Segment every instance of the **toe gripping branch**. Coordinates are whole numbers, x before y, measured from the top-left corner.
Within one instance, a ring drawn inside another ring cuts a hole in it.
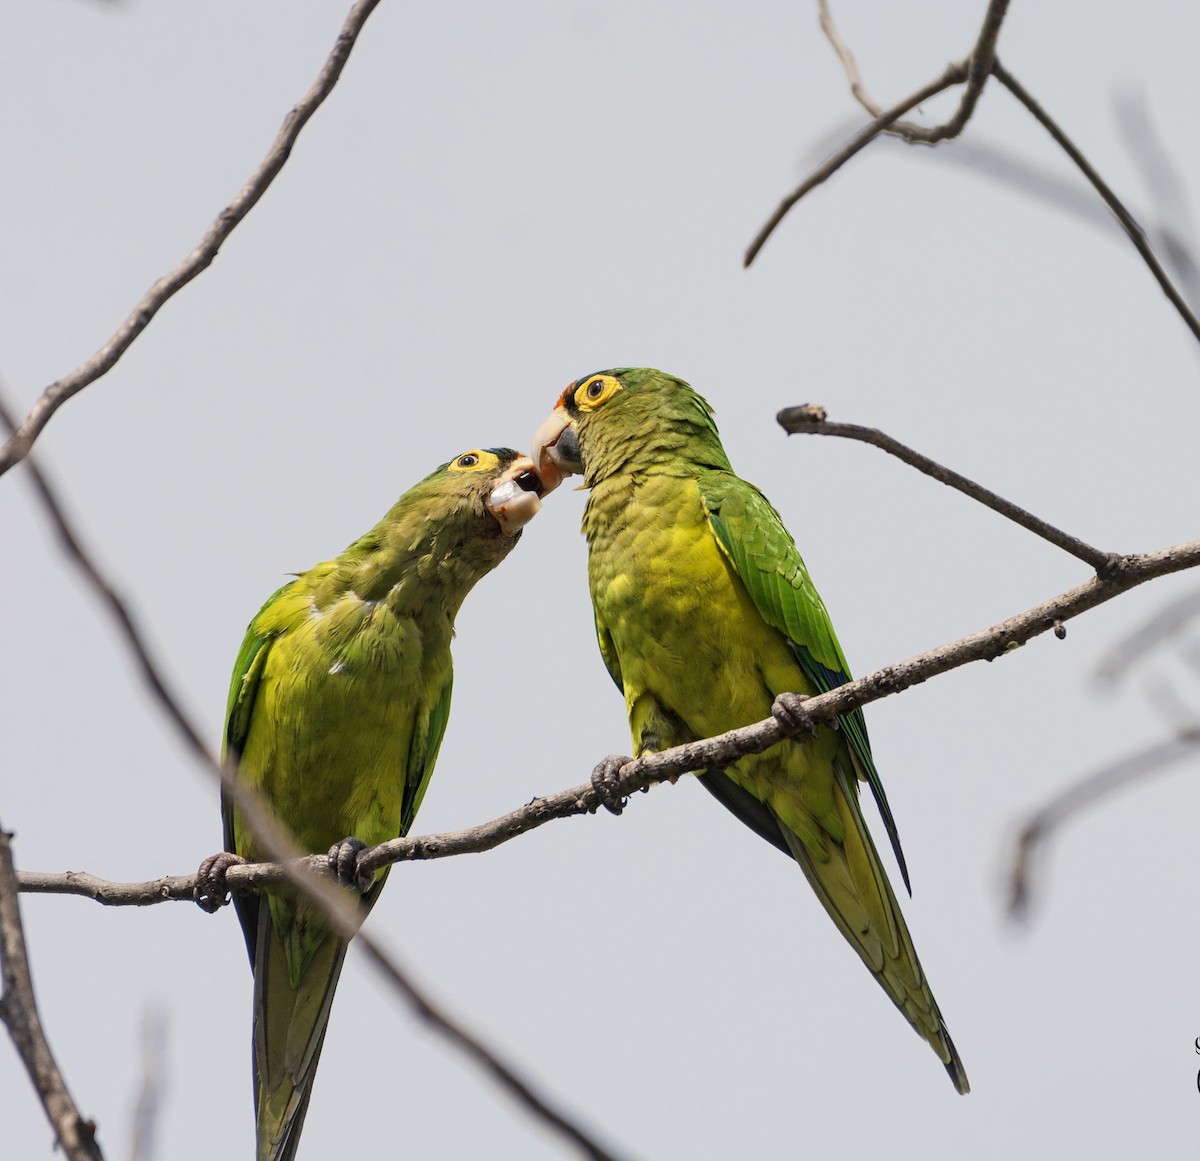
[[[773,702],[771,712],[773,717],[785,734],[790,737],[797,738],[811,737],[815,732],[816,727],[809,719],[803,705],[809,699],[807,695],[791,692],[785,692],[778,695]]]
[[[197,883],[192,896],[200,908],[209,913],[214,913],[229,901],[229,889],[226,882],[226,876],[229,869],[234,866],[244,864],[246,860],[231,852],[222,851],[207,858],[200,864],[197,873]]]
[[[620,786],[620,772],[622,767],[634,761],[630,756],[610,755],[600,761],[595,767],[591,775],[591,784],[599,799],[599,804],[610,812],[617,815],[621,814],[628,801],[628,795],[622,793]]]
[[[374,872],[367,871],[359,872],[358,861],[360,853],[367,849],[367,844],[355,837],[349,836],[332,846],[328,853],[330,869],[341,886],[354,889],[363,894],[370,890],[375,878]]]

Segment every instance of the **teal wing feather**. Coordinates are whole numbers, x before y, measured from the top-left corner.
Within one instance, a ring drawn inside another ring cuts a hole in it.
[[[730,472],[712,471],[703,474],[698,482],[712,530],[763,619],[786,636],[804,674],[819,692],[826,692],[850,680],[849,668],[827,613],[792,538],[771,503],[753,486]],[[838,718],[861,779],[867,781],[877,804],[907,889],[912,890],[894,818],[872,757],[865,722],[860,708]]]

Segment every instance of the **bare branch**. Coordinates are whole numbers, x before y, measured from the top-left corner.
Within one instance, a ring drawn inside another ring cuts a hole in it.
[[[907,112],[940,92],[964,81],[967,75],[966,65],[950,64],[942,75],[890,109],[867,126],[812,173],[794,190],[786,196],[752,241],[744,254],[743,265],[749,267],[773,232],[794,205],[813,189],[824,182],[853,157]]]
[[[828,177],[872,139],[885,131],[912,143],[933,144],[959,135],[971,116],[989,72],[1014,95],[1068,155],[1099,194],[1135,246],[1165,294],[1196,338],[1200,340],[1200,322],[1157,258],[1142,228],[1067,135],[1001,63],[996,54],[996,42],[1007,8],[1007,0],[992,0],[972,54],[966,65],[966,88],[955,115],[943,125],[928,129],[897,120],[914,102],[883,115],[865,91],[852,54],[835,28],[826,0],[818,0],[821,26],[841,60],[854,96],[877,120],[816,171],[783,202],[752,243],[745,256],[744,265],[748,267],[769,236],[788,211],[808,191]],[[1178,251],[1174,257],[1185,278],[1195,270],[1185,247],[1164,229],[1161,236]],[[1141,164],[1162,173],[1164,155],[1148,143],[1140,152]],[[949,86],[941,83],[936,91]]]
[[[465,1052],[521,1104],[594,1161],[613,1161],[614,1156],[589,1134],[549,1104],[517,1071],[420,992],[396,961],[372,937],[359,931],[364,916],[360,907],[328,877],[312,873],[312,863],[285,832],[262,797],[237,781],[232,764],[218,762],[204,745],[197,728],[173,694],[140,633],[131,612],[83,548],[54,491],[31,456],[25,460],[41,502],[64,547],[112,615],[161,708],[176,727],[185,744],[234,799],[248,827],[265,851],[281,865],[275,882],[287,882],[312,900],[324,913],[335,933],[359,947],[425,1021]],[[0,419],[8,422],[8,413],[0,402]],[[159,894],[153,901],[179,896]],[[190,877],[190,890],[196,887],[195,875]],[[322,855],[314,861],[329,863]],[[154,885],[161,891],[164,881]],[[236,868],[229,874],[236,880]]]
[[[21,921],[16,878],[11,849],[11,834],[0,829],[0,958],[3,975],[3,989],[0,993],[0,1021],[6,1026],[32,1082],[62,1149],[69,1161],[103,1161],[103,1155],[95,1138],[95,1123],[82,1118],[71,1096],[46,1039],[37,1010]]]
[[[1102,574],[1111,568],[1118,558],[1113,554],[1104,552],[1053,526],[975,482],[919,453],[877,429],[827,421],[825,409],[819,405],[806,404],[780,410],[776,420],[790,434],[817,434],[853,439],[878,447],[934,479],[963,493],[1083,561]]]
[[[1069,818],[1113,791],[1149,774],[1161,771],[1185,758],[1195,756],[1200,750],[1200,726],[1178,732],[1176,736],[1129,755],[1103,768],[1060,793],[1033,815],[1023,827],[1015,844],[1010,881],[1009,913],[1015,918],[1028,918],[1033,882],[1033,860],[1051,834]]]
[[[116,622],[146,683],[164,714],[171,720],[188,748],[205,766],[218,767],[217,759],[204,743],[197,728],[182,708],[179,700],[170,688],[162,669],[155,659],[130,610],[109,581],[101,573],[83,546],[52,486],[33,457],[25,457],[29,477],[57,535],[60,545],[81,572],[87,584],[96,594]],[[14,419],[4,400],[0,397],[0,422],[10,431],[14,430]]]
[[[881,111],[865,97],[852,56],[837,34],[825,3],[821,3],[821,22],[843,62],[856,95],[874,115],[875,120],[815,171],[783,200],[755,237],[744,255],[743,264],[748,267],[786,214],[802,197],[827,179],[863,148],[882,133],[891,131],[913,143],[932,144],[958,136],[969,121],[992,69],[997,40],[1010,0],[990,0],[978,38],[967,60],[949,65],[941,76],[886,112]],[[927,128],[899,121],[902,116],[924,101],[954,85],[966,83],[955,115],[942,125]]]
[[[995,76],[1048,132],[1054,140],[1067,154],[1096,190],[1117,219],[1151,271],[1163,292],[1196,338],[1200,340],[1200,322],[1171,280],[1152,249],[1141,227],[1072,141],[1020,83],[995,59],[992,68]]]
[[[347,15],[333,48],[313,85],[295,107],[289,112],[267,156],[228,206],[224,208],[189,255],[178,265],[154,283],[107,342],[94,355],[74,371],[50,385],[42,393],[23,422],[0,450],[0,476],[25,457],[52,415],[69,399],[109,371],[149,324],[162,306],[212,263],[226,239],[256,205],[285,164],[302,129],[335,87],[360,32],[380,0],[358,0]]]
[[[988,78],[995,55],[996,43],[1008,6],[1008,0],[991,0],[973,50],[966,62],[966,85],[957,110],[951,119],[939,126],[927,127],[905,122],[892,123],[885,131],[913,144],[933,144],[959,136],[972,114]],[[859,75],[853,55],[835,27],[827,0],[818,0],[819,20],[822,30],[837,53],[849,80],[852,94],[869,113],[878,120],[884,112],[868,95]]]
[[[1062,627],[1062,623],[1156,577],[1200,566],[1200,540],[1153,552],[1116,558],[1110,571],[993,626],[882,669],[805,701],[799,715],[799,730],[834,722],[838,717],[968,663],[1002,657],[1034,637]],[[553,819],[594,812],[603,803],[590,782],[541,798],[481,826],[435,835],[392,839],[360,854],[359,868],[373,870],[396,862],[434,859],[490,850]],[[699,770],[723,768],[747,754],[760,753],[787,736],[775,718],[770,718],[711,738],[678,746],[631,761],[621,768],[618,792],[626,796],[663,780]],[[145,905],[175,899],[190,899],[195,876],[180,876],[135,884],[111,883],[72,871],[66,874],[23,873],[18,881],[22,891],[84,895],[110,905]],[[292,880],[297,867],[265,864],[232,867],[228,873],[228,885],[239,890]],[[327,862],[321,855],[300,860],[301,866],[327,871]],[[346,902],[340,892],[333,891],[340,907]],[[322,888],[332,888],[327,876]]]

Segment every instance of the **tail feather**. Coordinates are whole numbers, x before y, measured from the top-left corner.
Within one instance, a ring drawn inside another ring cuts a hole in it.
[[[259,908],[255,961],[253,1056],[254,1088],[258,1143],[256,1161],[292,1161],[296,1152],[329,1019],[333,998],[348,944],[330,935],[316,950],[294,987],[291,979],[285,947],[274,928],[269,906]]]
[[[815,858],[809,846],[781,821],[778,825],[788,846],[827,912],[897,1007],[942,1060],[958,1092],[969,1092],[967,1076],[921,967],[900,908],[857,805],[857,788],[850,785],[839,762],[835,762],[837,810],[845,829],[842,844],[826,839],[827,859]]]

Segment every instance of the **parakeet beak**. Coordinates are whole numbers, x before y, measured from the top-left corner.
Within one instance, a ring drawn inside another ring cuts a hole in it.
[[[557,487],[567,475],[578,474],[584,471],[577,436],[564,407],[560,406],[540,426],[534,436],[531,454],[547,493]]]
[[[540,496],[549,490],[534,469],[533,461],[521,455],[505,471],[488,497],[487,508],[497,521],[506,535],[515,535],[537,514],[541,507]]]

